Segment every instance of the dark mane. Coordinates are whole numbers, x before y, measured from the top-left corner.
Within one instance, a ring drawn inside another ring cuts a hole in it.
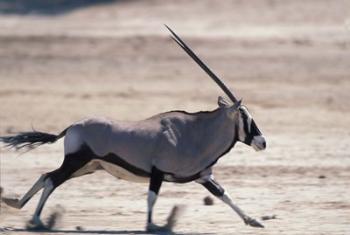
[[[214,113],[220,109],[221,108],[219,108],[209,111],[201,111],[193,112],[189,112],[182,110],[175,110],[169,111],[162,113],[158,114],[160,115],[172,113],[182,113],[187,115],[191,115],[193,116],[201,114],[209,114]]]

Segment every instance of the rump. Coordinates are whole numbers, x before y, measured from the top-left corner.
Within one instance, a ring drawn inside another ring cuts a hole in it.
[[[109,146],[111,127],[111,122],[105,119],[99,118],[94,118],[92,119],[86,119],[82,121],[78,122],[74,124],[67,130],[65,139],[64,141],[65,155],[79,151],[84,144],[88,146],[96,155],[101,156],[106,155],[109,151]]]

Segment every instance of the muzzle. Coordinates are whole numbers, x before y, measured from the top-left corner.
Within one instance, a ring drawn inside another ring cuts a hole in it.
[[[256,151],[260,151],[266,149],[266,142],[265,137],[261,135],[262,136],[257,136],[253,137],[252,142],[251,140],[251,145]]]

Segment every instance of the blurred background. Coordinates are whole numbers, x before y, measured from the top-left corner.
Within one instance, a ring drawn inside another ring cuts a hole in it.
[[[249,229],[224,205],[217,201],[217,206],[203,208],[201,199],[207,192],[196,185],[181,186],[173,185],[165,186],[158,210],[159,221],[165,218],[172,204],[180,202],[190,205],[179,224],[179,230],[186,233],[205,232],[216,234],[231,234],[238,231],[243,234],[350,234],[350,146],[350,1],[346,0],[282,0],[222,0],[218,1],[202,0],[187,1],[183,0],[51,0],[0,0],[0,135],[32,129],[57,133],[74,122],[90,116],[103,116],[118,120],[139,120],[161,112],[172,110],[198,111],[216,109],[217,96],[224,94],[170,38],[164,23],[174,29],[245,103],[268,140],[268,150],[259,154],[241,144],[220,161],[216,169],[219,181],[223,183],[247,212],[257,217],[276,213],[278,219],[267,221],[267,230]],[[145,185],[138,188],[129,183],[117,182],[105,173],[97,173],[98,177],[87,176],[64,185],[52,197],[49,209],[57,202],[71,208],[64,218],[62,228],[72,228],[76,225],[121,230],[143,229],[145,215]],[[20,158],[17,153],[1,150],[1,183],[6,193],[22,195],[40,174],[57,168],[62,160],[62,142],[30,152]],[[34,202],[19,213],[8,208],[3,209],[0,218],[5,226],[21,227],[34,209]],[[104,220],[95,221],[96,214],[103,216]],[[122,194],[117,193],[121,187],[125,188]],[[130,196],[135,197],[130,205]]]

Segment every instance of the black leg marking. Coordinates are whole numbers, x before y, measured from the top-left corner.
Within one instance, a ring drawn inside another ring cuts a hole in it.
[[[157,167],[153,167],[151,172],[149,188],[148,197],[148,217],[147,219],[148,225],[152,224],[152,217],[153,207],[156,201],[160,188],[164,178],[164,173],[156,168]]]
[[[223,196],[223,195],[225,191],[214,179],[208,179],[210,180],[203,182],[205,183],[201,183],[207,190],[217,197],[219,197]]]
[[[153,167],[151,173],[149,189],[157,194],[158,194],[163,180],[164,178],[164,173],[156,168],[157,167]]]
[[[58,169],[53,171],[49,173],[47,173],[47,178],[49,178],[52,180],[54,187],[57,187],[67,180],[77,171],[83,167],[89,162],[93,159],[94,155],[92,151],[86,145],[82,145],[84,146],[78,151],[74,153],[68,154],[66,155],[62,164]]]

